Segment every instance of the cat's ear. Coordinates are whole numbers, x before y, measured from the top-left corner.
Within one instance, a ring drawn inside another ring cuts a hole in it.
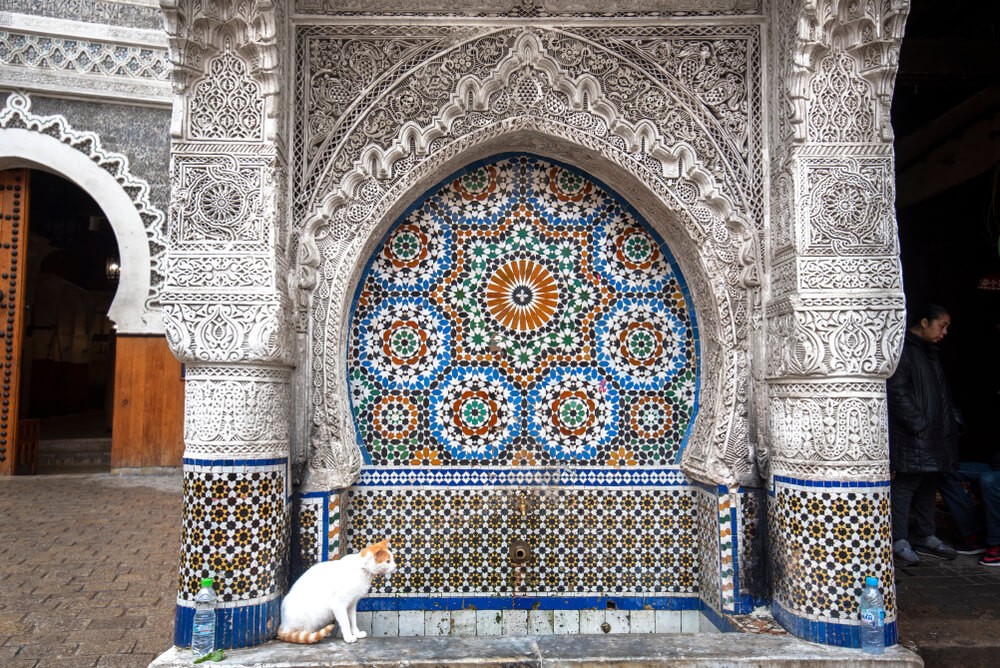
[[[375,564],[382,564],[390,561],[392,557],[389,551],[386,547],[383,547],[375,553]]]
[[[361,551],[361,555],[366,557],[375,555],[381,551],[386,551],[389,543],[389,539],[384,539],[365,548]]]

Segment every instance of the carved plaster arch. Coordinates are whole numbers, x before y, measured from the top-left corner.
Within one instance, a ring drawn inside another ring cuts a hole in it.
[[[318,487],[341,487],[351,484],[361,467],[343,370],[351,296],[369,254],[401,212],[430,186],[466,164],[497,153],[522,150],[572,164],[601,179],[635,206],[671,246],[691,289],[700,324],[704,367],[701,406],[683,466],[694,477],[716,483],[734,483],[749,471],[745,395],[749,353],[744,321],[749,290],[755,287],[760,265],[753,227],[739,199],[733,200],[687,143],[667,141],[652,123],[629,123],[603,93],[600,82],[591,76],[570,81],[544,53],[536,34],[524,30],[507,59],[486,82],[463,77],[432,125],[401,124],[390,147],[367,146],[304,227],[300,241],[298,274],[291,283],[312,292],[312,428],[309,484]],[[463,127],[486,107],[491,95],[511,91],[513,75],[530,69],[547,74],[557,85],[547,92],[576,100],[577,127],[543,108]],[[595,124],[608,130],[602,134],[586,130]]]
[[[122,334],[163,334],[161,311],[158,307],[160,284],[153,279],[160,278],[159,265],[165,246],[163,235],[165,214],[148,202],[148,184],[130,173],[128,160],[125,156],[103,150],[98,136],[94,133],[76,131],[60,116],[41,117],[31,113],[29,95],[15,92],[9,96],[6,107],[0,113],[0,168],[27,167],[52,172],[74,183],[90,195],[104,212],[116,236],[121,262],[119,286],[107,315]]]

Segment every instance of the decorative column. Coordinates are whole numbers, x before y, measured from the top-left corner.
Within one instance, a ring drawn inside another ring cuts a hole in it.
[[[765,395],[758,405],[766,418],[763,463],[768,474],[772,613],[792,633],[813,642],[859,647],[858,601],[865,575],[878,576],[886,599],[886,643],[896,643],[896,613],[890,525],[888,451],[885,381],[897,363],[904,331],[904,308],[894,210],[894,177],[889,104],[907,2],[893,1],[876,6],[837,0],[777,1],[772,21],[773,132],[769,296],[765,304]]]
[[[219,600],[217,647],[233,648],[257,645],[274,637],[279,619],[281,597],[287,588],[290,506],[291,361],[294,338],[286,286],[284,258],[286,158],[282,137],[282,108],[276,92],[278,79],[290,80],[277,67],[284,19],[270,2],[233,4],[163,0],[174,67],[175,104],[172,129],[171,198],[166,277],[162,300],[165,332],[172,349],[185,365],[185,438],[182,534],[174,644],[190,645],[193,601],[202,577],[213,577]]]

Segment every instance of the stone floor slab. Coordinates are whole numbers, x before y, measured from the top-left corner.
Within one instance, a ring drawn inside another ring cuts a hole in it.
[[[351,666],[382,666],[388,668],[418,668],[468,666],[519,666],[545,668],[580,668],[617,666],[638,668],[670,666],[680,668],[761,668],[771,666],[793,668],[859,668],[867,666],[879,668],[914,668],[924,665],[919,657],[900,646],[889,648],[883,656],[873,657],[856,650],[837,648],[809,643],[787,636],[760,636],[725,634],[650,634],[646,635],[575,635],[571,636],[371,638],[349,645],[333,638],[307,647],[274,642],[261,647],[227,652],[227,660],[215,665],[239,668],[339,668]],[[173,648],[153,662],[149,668],[185,668],[191,665],[191,651]]]

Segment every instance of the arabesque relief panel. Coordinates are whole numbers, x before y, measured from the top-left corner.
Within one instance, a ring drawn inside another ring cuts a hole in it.
[[[404,210],[422,182],[428,187],[462,165],[498,152],[498,146],[520,148],[577,164],[635,196],[634,204],[671,246],[691,284],[695,307],[703,303],[707,358],[713,371],[705,383],[706,404],[686,464],[693,474],[721,482],[753,478],[741,392],[747,381],[746,319],[761,272],[758,257],[763,210],[759,120],[758,33],[757,26],[656,27],[553,30],[389,25],[385,26],[312,26],[299,29],[300,95],[309,114],[300,118],[294,171],[299,183],[294,206],[308,220],[289,247],[299,247],[297,286],[311,291],[313,429],[310,447],[310,469],[314,480],[349,482],[359,469],[342,364],[347,308],[362,265],[393,218]]]

